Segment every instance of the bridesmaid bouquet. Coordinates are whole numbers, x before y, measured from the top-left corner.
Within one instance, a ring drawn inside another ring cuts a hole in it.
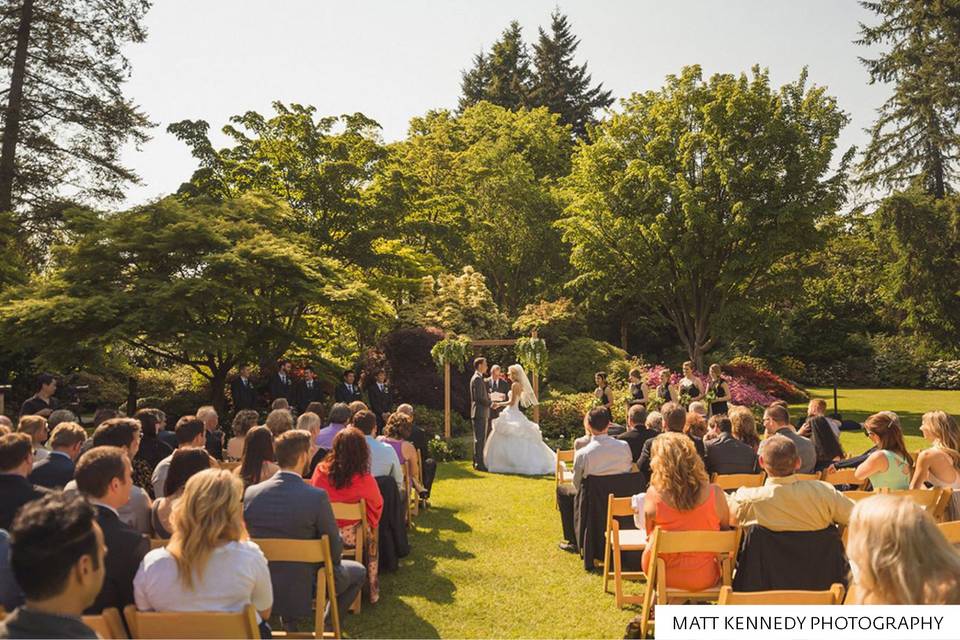
[[[656,393],[650,397],[647,403],[647,407],[649,412],[658,411],[661,407],[665,401],[663,397],[658,394],[660,393]]]
[[[709,389],[705,395],[705,400],[708,405],[716,402],[717,396],[715,389]]]

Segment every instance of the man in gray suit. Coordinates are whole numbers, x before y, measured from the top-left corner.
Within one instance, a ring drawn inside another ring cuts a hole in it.
[[[280,469],[274,476],[247,489],[244,500],[244,517],[250,536],[256,538],[318,539],[325,535],[329,537],[334,567],[335,586],[338,609],[342,617],[360,590],[366,577],[366,568],[358,562],[341,559],[342,543],[327,493],[304,482],[301,474],[309,461],[310,433],[302,430],[291,430],[280,435],[275,442],[275,456]],[[285,626],[292,629],[297,619],[310,617],[316,567],[301,563],[271,562],[269,567],[274,594],[273,613],[281,617]]]
[[[470,384],[471,412],[475,441],[473,467],[479,470],[486,471],[483,458],[483,452],[485,443],[487,427],[489,420],[491,403],[488,388],[483,375],[487,372],[487,363],[485,358],[479,357],[474,360],[475,371]]]

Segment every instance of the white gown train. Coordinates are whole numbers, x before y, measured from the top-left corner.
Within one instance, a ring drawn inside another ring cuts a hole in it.
[[[483,455],[485,465],[490,472],[529,475],[542,475],[555,473],[556,454],[543,440],[539,426],[527,418],[516,404],[503,409],[497,418],[492,421],[491,431],[486,440]]]

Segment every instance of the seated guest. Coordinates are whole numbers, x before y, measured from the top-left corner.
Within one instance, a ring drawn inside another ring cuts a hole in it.
[[[309,467],[304,473],[304,477],[308,478],[312,476],[312,472],[316,465],[326,452],[319,456],[314,463],[314,458],[318,453],[319,450],[314,443],[317,436],[322,426],[320,415],[310,411],[303,413],[297,418],[296,429],[306,431],[310,434],[311,439]]]
[[[102,532],[96,522],[94,508],[78,495],[57,492],[27,506],[16,520],[12,533],[10,561],[15,578],[25,594],[26,604],[8,615],[0,624],[0,638],[82,638],[95,639],[100,637],[82,622],[81,615],[94,601],[101,589],[105,571],[105,550]]]
[[[720,414],[710,417],[710,424],[715,426],[718,436],[706,444],[706,456],[707,464],[712,473],[727,474],[758,473],[758,460],[757,455],[751,447],[732,436],[732,421],[725,415]]]
[[[869,480],[874,489],[887,488],[893,490],[908,489],[913,473],[913,461],[906,448],[898,417],[894,412],[885,411],[870,416],[864,423],[864,431],[877,448],[866,460],[856,467],[855,476],[858,480]]]
[[[263,637],[271,637],[267,622],[271,613],[273,594],[267,560],[257,545],[250,541],[243,520],[243,484],[236,475],[221,469],[207,469],[189,478],[173,515],[173,534],[167,546],[150,551],[143,560],[133,582],[136,606],[141,611],[224,612],[239,612],[251,603],[256,610]]]
[[[169,539],[172,534],[172,514],[173,508],[181,496],[187,481],[201,471],[211,468],[213,464],[213,460],[203,448],[178,449],[173,455],[165,481],[164,496],[154,501],[151,510],[151,525],[156,538]]]
[[[773,531],[817,531],[834,524],[847,525],[854,503],[829,484],[818,480],[799,480],[795,475],[800,470],[801,461],[791,438],[777,434],[766,438],[760,447],[760,465],[768,476],[763,487],[739,488],[729,499],[732,525],[739,524],[743,526],[759,525]]]
[[[289,409],[283,409],[275,409],[270,412],[266,418],[265,425],[275,437],[294,428],[293,416]]]
[[[11,420],[8,416],[0,414],[0,435],[5,435],[14,431],[14,426]]]
[[[363,402],[359,400],[356,400],[349,403],[348,407],[350,411],[351,417],[361,410],[369,410],[369,407]]]
[[[277,398],[272,401],[270,406],[271,412],[281,410],[290,411],[290,405],[287,399],[283,397]]]
[[[275,463],[274,440],[272,433],[266,426],[255,427],[248,432],[244,445],[241,464],[233,470],[242,479],[245,488],[258,483],[270,477],[277,472],[279,468]]]
[[[365,561],[371,602],[376,602],[379,598],[377,547],[373,534],[377,529],[383,508],[383,498],[374,477],[370,472],[370,449],[362,431],[353,427],[346,427],[334,437],[331,451],[317,467],[311,481],[314,486],[325,490],[331,503],[357,503],[361,499],[365,500],[368,531],[363,532],[367,547]],[[355,546],[358,521],[337,521],[343,543],[348,546]]]
[[[946,514],[946,520],[960,520],[960,428],[952,417],[942,411],[926,412],[922,417],[920,429],[925,439],[932,443],[931,447],[920,452],[917,459],[916,468],[910,485],[910,489],[921,489],[927,481],[934,487],[951,488],[953,491],[949,508]]]
[[[627,411],[627,425],[628,429],[626,432],[616,436],[617,439],[625,442],[629,445],[631,453],[631,458],[634,460],[638,459],[642,451],[643,446],[646,441],[658,435],[659,431],[648,428],[646,421],[648,417],[646,409],[644,404],[635,403],[630,405]]]
[[[733,405],[729,407],[728,416],[731,420],[732,428],[731,435],[738,440],[751,447],[755,453],[759,450],[760,440],[757,430],[756,422],[752,412],[749,407]]]
[[[320,419],[322,423],[326,414],[326,408],[324,404],[325,403],[313,401],[315,402],[311,402],[307,405],[305,413],[313,413],[317,415]]]
[[[104,608],[115,607],[121,612],[125,606],[133,603],[133,580],[141,561],[149,550],[149,541],[141,533],[124,523],[119,516],[118,509],[128,502],[132,488],[132,468],[126,452],[118,447],[110,446],[97,446],[83,455],[78,462],[76,472],[77,489],[97,508],[96,520],[102,531],[108,552],[106,557],[105,576],[102,589],[94,602],[84,613],[99,614]]]
[[[335,403],[331,409],[329,416],[329,423],[326,427],[322,428],[315,439],[314,443],[318,448],[330,451],[332,447],[332,443],[335,436],[346,427],[355,413],[351,411],[349,406],[343,403]]]
[[[19,419],[17,431],[29,435],[31,438],[33,449],[34,461],[38,461],[43,459],[49,455],[49,451],[42,446],[47,441],[49,434],[46,417],[38,415],[26,415]]]
[[[0,607],[5,611],[11,611],[23,604],[23,595],[22,591],[17,583],[10,565],[10,540],[9,535],[6,530],[0,529]]]
[[[175,429],[175,434],[178,444],[178,450],[198,448],[203,448],[205,444],[205,432],[203,423],[194,416],[188,415],[180,418],[177,422]],[[151,477],[151,482],[155,497],[159,498],[164,496],[166,479],[172,459],[172,455],[159,462]]]
[[[663,433],[671,432],[678,433],[683,433],[686,423],[687,412],[680,404],[669,402],[662,405],[660,409],[663,421]],[[642,451],[637,463],[639,470],[649,477],[651,471],[650,460],[653,443],[661,434],[644,442]],[[702,459],[706,460],[706,453],[702,440],[689,434],[684,434],[692,440],[697,451]]]
[[[142,409],[135,412],[134,419],[140,422],[141,432],[141,439],[134,462],[135,467],[142,468],[146,476],[139,485],[151,492],[152,490],[150,479],[154,470],[160,461],[173,453],[173,449],[158,438],[157,417],[155,412],[149,409]]]
[[[702,440],[707,433],[708,430],[706,418],[697,412],[691,410],[687,412],[684,428],[683,432],[688,435],[694,438],[698,438]]]
[[[805,437],[811,437],[812,429],[812,419],[819,417],[824,418],[833,432],[835,437],[839,439],[841,421],[831,417],[826,416],[827,404],[825,400],[821,398],[815,398],[810,400],[808,407],[806,419],[798,432]]]
[[[277,439],[275,449],[280,470],[275,475],[246,490],[244,498],[244,518],[250,535],[256,538],[285,538],[303,540],[318,539],[325,535],[329,538],[338,610],[344,613],[355,599],[365,581],[366,571],[361,563],[341,559],[342,542],[327,493],[304,482],[301,475],[309,459],[311,436],[307,431],[293,430],[281,434]],[[280,616],[288,628],[294,627],[297,621],[310,616],[316,568],[300,563],[271,562],[269,566],[274,596],[273,614]]]
[[[717,531],[728,528],[729,511],[723,491],[716,485],[710,483],[703,461],[689,437],[678,433],[665,433],[655,439],[652,444],[651,477],[643,502],[645,527],[649,537],[657,526],[666,531]],[[719,584],[721,575],[716,553],[677,553],[660,556],[669,570],[666,575],[667,587],[695,591],[704,590]],[[642,561],[643,571],[648,572],[652,547],[648,545],[644,551]]]
[[[816,464],[813,471],[819,472],[844,459],[845,455],[841,444],[826,418],[822,416],[815,416],[807,420],[807,424],[816,453]]]
[[[688,409],[688,413],[696,414],[702,418],[705,425],[708,415],[708,411],[706,403],[702,401],[697,400],[690,403],[690,405]]]
[[[92,427],[94,431],[102,424],[108,420],[119,417],[120,415],[116,409],[110,408],[99,408],[95,411],[92,423]],[[85,442],[81,450],[81,455],[93,447],[93,438],[91,435]]]
[[[75,462],[79,456],[81,448],[87,436],[86,431],[79,425],[73,422],[64,422],[55,427],[50,438],[51,453],[44,459],[36,462],[28,478],[32,484],[52,489],[62,489],[73,478]]]
[[[78,423],[78,417],[71,410],[60,408],[62,409],[57,409],[50,413],[49,417],[47,419],[47,425],[48,431],[52,434],[56,427],[60,424],[67,422]]]
[[[399,492],[403,492],[403,469],[396,449],[388,443],[380,441],[375,438],[376,428],[376,417],[371,411],[365,410],[357,413],[352,419],[352,425],[363,433],[370,451],[370,473],[375,477],[381,477],[388,476],[393,478],[397,485]]]
[[[209,454],[218,461],[223,461],[224,435],[223,431],[219,429],[219,417],[217,412],[214,407],[208,405],[202,406],[197,410],[196,417],[204,423],[205,431],[205,447]]]
[[[412,418],[406,414],[395,412],[388,417],[384,435],[379,439],[387,443],[396,450],[401,464],[405,469],[411,485],[421,498],[425,498],[426,492],[418,478],[422,475],[416,449],[409,440],[413,424]]]
[[[228,460],[235,461],[239,461],[242,455],[244,439],[251,428],[257,426],[259,419],[259,415],[255,410],[249,409],[245,409],[238,412],[234,417],[232,424],[232,430],[235,435],[228,440],[226,448],[226,454]]]
[[[27,478],[33,467],[32,439],[25,433],[12,433],[0,437],[0,529],[9,530],[16,514],[24,505],[40,498],[48,492],[45,488],[33,485]]]
[[[146,408],[141,411],[148,411],[153,414],[156,422],[156,427],[158,439],[169,447],[171,451],[175,450],[178,446],[175,434],[172,430],[167,430],[167,420],[165,412],[157,408]]]
[[[429,454],[427,433],[416,424],[414,409],[411,404],[400,404],[397,408],[397,412],[408,415],[413,421],[413,425],[409,439],[420,454],[423,468],[422,470],[423,484],[428,496],[432,486],[436,473],[436,462]]]
[[[574,456],[573,485],[563,484],[557,487],[557,499],[560,512],[564,539],[559,545],[562,550],[577,553],[574,507],[576,495],[580,488],[584,478],[594,475],[612,475],[631,472],[633,458],[630,447],[627,443],[609,436],[607,432],[610,423],[609,410],[603,406],[591,409],[584,418],[585,427],[590,433],[590,442],[577,451]]]
[[[773,403],[764,411],[763,424],[768,436],[777,435],[783,435],[793,441],[801,461],[799,473],[808,474],[813,473],[816,465],[816,453],[814,445],[809,439],[799,435],[794,427],[790,424],[788,410],[781,404]]]
[[[850,520],[847,549],[853,578],[856,586],[854,604],[920,605],[960,604],[960,554],[947,540],[929,514],[911,500],[893,496],[877,495],[858,502],[854,508]]]

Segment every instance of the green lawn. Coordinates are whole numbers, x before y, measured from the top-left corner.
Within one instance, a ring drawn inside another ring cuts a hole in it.
[[[928,447],[919,430],[921,417],[925,412],[937,409],[943,410],[954,416],[960,415],[960,391],[901,389],[839,389],[838,394],[838,408],[844,419],[849,419],[861,422],[870,415],[882,410],[891,410],[897,413],[901,420],[906,436],[906,443],[911,452]],[[841,432],[841,438],[844,448],[850,453],[859,453],[870,447],[870,443],[862,433],[854,432]],[[829,413],[833,411],[833,388],[808,388],[811,397],[820,397],[827,400]],[[806,414],[806,403],[791,406],[791,416],[796,418]]]
[[[509,638],[622,638],[625,626],[635,613],[617,609],[612,595],[603,595],[601,576],[584,572],[580,558],[557,549],[561,534],[559,514],[554,505],[554,482],[551,477],[531,478],[473,472],[468,462],[442,463],[433,491],[432,508],[416,518],[416,530],[411,533],[412,552],[396,574],[381,574],[381,600],[375,607],[365,603],[360,616],[346,615],[344,627],[348,636],[370,638],[461,638],[494,637]]]

